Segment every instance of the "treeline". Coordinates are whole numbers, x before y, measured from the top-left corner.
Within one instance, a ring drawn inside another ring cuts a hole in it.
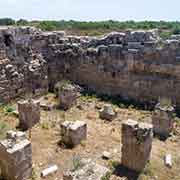
[[[67,30],[72,31],[80,31],[91,35],[96,35],[100,34],[104,32],[115,31],[119,31],[127,29],[146,29],[144,30],[152,29],[156,29],[156,28],[160,30],[163,36],[168,36],[172,34],[180,34],[180,22],[178,21],[171,22],[161,21],[142,21],[138,22],[134,21],[122,21],[124,22],[110,20],[108,21],[102,21],[94,22],[88,21],[90,22],[76,21],[72,20],[68,21],[60,20],[62,21],[29,21],[22,19],[16,21],[12,19],[8,18],[3,18],[5,19],[0,19],[0,25],[9,26],[9,25],[26,26],[34,26],[39,28],[43,30],[44,31]]]

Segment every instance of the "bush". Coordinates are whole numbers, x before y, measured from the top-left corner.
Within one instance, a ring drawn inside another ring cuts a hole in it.
[[[0,122],[0,139],[4,137],[8,128],[7,124],[3,122]]]
[[[15,108],[11,106],[5,106],[4,111],[7,113],[13,113],[15,110]]]

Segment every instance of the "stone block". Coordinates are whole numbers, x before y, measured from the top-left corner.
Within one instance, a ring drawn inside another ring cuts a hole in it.
[[[121,161],[122,165],[132,170],[139,172],[141,172],[144,168],[150,157],[151,150],[152,146],[153,132],[153,128],[151,124],[141,123],[135,122],[137,121],[131,120],[129,118],[129,120],[123,123],[122,126],[122,157]]]
[[[72,147],[81,143],[82,140],[86,140],[87,136],[87,124],[85,122],[81,121],[69,122],[71,121],[66,121],[61,124],[61,132],[62,142],[68,146]]]
[[[59,106],[64,109],[66,110],[73,106],[76,102],[78,95],[78,93],[76,87],[74,87],[74,86],[70,84],[65,84],[67,85],[63,85],[59,91],[58,94],[59,102]]]
[[[71,171],[63,174],[63,180],[102,180],[102,179],[109,171],[109,169],[104,166],[100,165],[96,163],[91,160],[89,160],[89,162],[83,165],[82,166],[81,168],[76,170],[72,172]]]
[[[100,118],[108,120],[113,120],[116,116],[116,111],[115,113],[111,105],[107,104],[108,105],[104,105],[103,110],[102,108],[99,112]]]
[[[40,102],[35,100],[26,100],[24,101],[19,101],[18,104],[19,120],[19,125],[21,129],[22,127],[22,130],[27,130],[31,128],[40,121]]]
[[[6,179],[11,180],[26,180],[31,177],[32,173],[32,153],[31,144],[29,140],[27,140],[25,135],[23,132],[19,132],[9,131],[5,140],[0,141],[0,162],[1,176]]]
[[[152,116],[152,121],[154,133],[156,134],[164,137],[168,137],[172,131],[173,127],[174,118],[173,118],[175,110],[174,109],[172,106],[168,107],[161,107],[160,103],[159,105],[158,103],[155,107],[155,109]]]

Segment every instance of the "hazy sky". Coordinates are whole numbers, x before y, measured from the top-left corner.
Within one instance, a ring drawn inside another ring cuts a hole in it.
[[[118,20],[172,20],[180,20],[180,0],[0,0],[0,18],[7,17],[11,17],[17,19],[21,18],[32,19],[55,19],[59,20],[63,19],[70,20],[68,19],[81,20],[105,20],[109,19]]]

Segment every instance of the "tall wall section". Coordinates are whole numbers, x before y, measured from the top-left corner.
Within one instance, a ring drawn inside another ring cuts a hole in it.
[[[102,37],[85,37],[67,36],[62,32],[58,32],[44,33],[34,28],[27,28],[12,28],[0,30],[0,84],[0,99],[10,99],[26,92],[33,92],[34,94],[47,92],[48,88],[53,89],[54,84],[61,79],[66,78],[83,85],[87,86],[98,93],[112,95],[119,95],[123,98],[128,99],[133,99],[139,102],[145,102],[154,103],[161,96],[171,97],[179,107],[180,103],[180,37],[173,37],[169,40],[161,41],[155,31],[139,31],[133,32],[129,31],[121,33],[114,32]]]

